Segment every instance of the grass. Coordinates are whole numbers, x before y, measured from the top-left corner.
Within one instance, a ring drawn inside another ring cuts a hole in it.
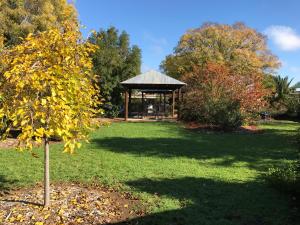
[[[51,145],[51,181],[77,181],[88,182],[96,179],[105,184],[123,189],[128,190],[141,197],[143,201],[149,208],[149,215],[141,218],[134,219],[132,224],[156,224],[161,225],[178,224],[240,225],[257,224],[289,224],[289,203],[287,197],[267,186],[264,180],[263,176],[270,166],[286,163],[295,159],[297,150],[294,141],[293,136],[299,124],[291,122],[268,123],[260,125],[265,131],[259,134],[213,132],[209,133],[190,131],[175,123],[115,123],[108,127],[101,128],[91,134],[91,143],[85,145],[73,155],[63,154],[61,144]],[[0,189],[8,188],[14,186],[27,186],[43,180],[43,158],[41,149],[35,149],[40,157],[35,159],[28,152],[20,153],[13,150],[0,150]]]

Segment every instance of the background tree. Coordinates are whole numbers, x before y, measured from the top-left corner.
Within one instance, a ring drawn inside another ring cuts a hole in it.
[[[94,47],[88,43],[82,43],[79,38],[81,34],[72,27],[63,32],[59,29],[54,29],[34,35],[30,35],[19,45],[0,53],[1,66],[0,73],[1,78],[0,89],[0,95],[3,100],[0,112],[1,116],[7,115],[12,121],[14,127],[22,131],[18,137],[20,149],[31,149],[34,143],[44,143],[45,167],[45,191],[44,204],[46,208],[50,203],[49,166],[49,138],[53,136],[61,137],[64,142],[64,151],[72,153],[75,147],[80,147],[80,143],[77,142],[78,139],[86,138],[87,132],[91,125],[91,118],[95,113],[94,108],[98,106],[97,91],[92,84],[94,78],[92,75],[92,63],[88,55],[94,51]]]
[[[272,102],[282,102],[286,101],[291,92],[292,88],[291,87],[291,83],[293,79],[289,80],[288,76],[282,77],[279,75],[273,77],[275,85],[275,92],[273,96]]]
[[[274,89],[274,85],[272,75],[274,71],[280,64],[276,56],[273,55],[267,47],[266,39],[263,35],[241,23],[237,23],[231,26],[220,24],[208,23],[196,29],[190,30],[182,36],[173,53],[162,62],[161,67],[168,75],[185,80],[188,85],[188,92],[186,100],[183,106],[185,120],[188,117],[194,118],[195,113],[201,109],[202,113],[206,113],[208,117],[197,117],[199,121],[217,124],[221,125],[225,123],[231,123],[234,116],[241,121],[235,123],[229,126],[235,126],[252,115],[254,115],[265,106],[264,96]],[[216,89],[219,97],[214,97]],[[222,113],[224,121],[220,121]],[[221,107],[218,112],[213,110]],[[215,118],[208,118],[211,116]]]
[[[278,75],[273,77],[273,78],[275,85],[275,89],[272,94],[270,98],[271,108],[276,119],[277,118],[282,119],[286,118],[293,119],[299,119],[300,117],[300,99],[298,95],[294,93],[295,89],[296,88],[291,86],[291,81],[292,83],[293,79],[289,79],[288,76],[282,77]]]
[[[54,27],[61,28],[67,23],[68,25],[72,24],[77,25],[77,14],[74,6],[70,4],[65,0],[45,0],[41,1],[33,0],[0,0],[0,49],[1,47],[1,36],[3,39],[2,41],[5,46],[8,46],[18,44],[21,42],[22,38],[24,38],[30,33],[35,33],[39,31],[45,31]]]
[[[97,50],[92,55],[95,74],[99,74],[101,79],[97,82],[100,88],[100,96],[104,99],[103,105],[106,110],[106,114],[109,116],[114,116],[110,114],[115,111],[118,112],[119,108],[122,104],[122,89],[120,82],[136,75],[140,73],[141,61],[141,50],[135,45],[130,47],[129,35],[123,31],[120,35],[116,28],[112,27],[111,28],[94,33],[89,38],[89,42],[90,42],[98,46]]]
[[[184,74],[192,71],[194,66],[202,66],[209,62],[220,64],[225,64],[236,74],[250,74],[250,72],[261,73],[263,72],[269,74],[280,65],[277,57],[273,55],[267,47],[266,38],[260,33],[255,30],[248,27],[241,23],[237,23],[232,26],[228,25],[211,23],[207,23],[199,28],[190,30],[182,36],[178,44],[175,49],[174,54],[167,56],[165,60],[162,62],[161,67],[168,75],[179,78]]]

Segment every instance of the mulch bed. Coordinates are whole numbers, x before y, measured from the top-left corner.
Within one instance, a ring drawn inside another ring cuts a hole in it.
[[[215,131],[223,132],[225,131],[218,126],[214,125],[210,125],[202,124],[195,122],[189,122],[184,124],[184,127],[189,130],[196,131],[210,132]],[[242,126],[236,129],[237,130],[232,130],[232,132],[245,133],[252,133],[250,134],[260,133],[263,131],[256,126],[254,125],[250,125],[248,126]]]
[[[127,220],[144,214],[140,201],[127,192],[119,192],[113,189],[97,185],[86,185],[73,183],[69,184],[57,184],[51,186],[51,208],[43,208],[42,204],[43,196],[43,186],[39,184],[33,187],[16,190],[0,195],[0,224],[6,225],[17,224],[35,224],[33,225],[60,224],[70,225],[77,224],[103,224],[114,223]]]
[[[7,138],[6,140],[0,141],[0,149],[5,149],[17,147],[18,143],[18,140],[15,138]]]

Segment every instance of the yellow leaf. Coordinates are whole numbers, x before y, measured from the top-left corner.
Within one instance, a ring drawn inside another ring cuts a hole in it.
[[[83,219],[81,218],[79,218],[75,221],[78,223],[82,223],[83,221]]]
[[[44,225],[44,223],[42,222],[36,222],[35,225]]]
[[[79,142],[77,142],[76,145],[77,148],[79,148],[83,145]]]
[[[35,131],[36,136],[43,137],[44,133],[44,128],[40,128],[36,129],[36,133]]]
[[[41,103],[43,106],[46,105],[47,102],[46,99],[42,99],[41,102]]]

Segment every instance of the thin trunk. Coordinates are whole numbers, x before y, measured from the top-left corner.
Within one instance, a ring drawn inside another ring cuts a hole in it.
[[[49,142],[48,138],[45,138],[44,141],[44,207],[49,207],[50,205],[50,182],[49,165]]]

